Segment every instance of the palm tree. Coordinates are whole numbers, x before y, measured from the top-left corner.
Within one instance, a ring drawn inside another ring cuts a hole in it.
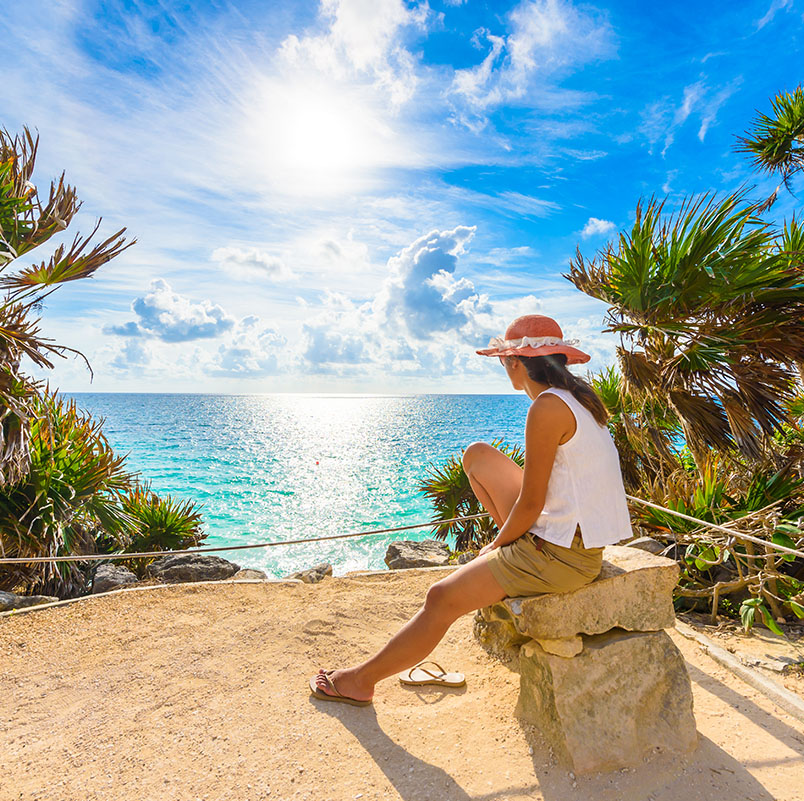
[[[21,371],[21,362],[25,356],[37,367],[53,368],[52,357],[75,351],[41,335],[35,312],[57,285],[91,276],[95,270],[133,244],[135,240],[125,243],[122,229],[103,241],[90,246],[90,242],[98,230],[100,219],[88,237],[77,234],[68,246],[61,244],[40,263],[17,268],[19,260],[66,228],[81,206],[73,187],[65,183],[63,175],[51,183],[47,197],[43,198],[31,181],[39,143],[26,126],[22,135],[13,136],[0,128],[0,289],[6,292],[0,299],[0,486],[15,482],[27,474],[30,464],[30,428],[35,415],[32,404],[43,386]]]
[[[36,315],[42,303],[60,284],[92,276],[96,270],[135,242],[125,242],[122,229],[101,242],[92,244],[100,220],[88,236],[76,235],[70,244],[60,244],[40,262],[18,267],[35,249],[66,229],[81,206],[74,189],[61,178],[52,182],[45,199],[31,182],[39,141],[26,128],[20,137],[0,129],[0,291],[5,292],[0,298],[0,558],[18,558],[164,550],[195,546],[205,537],[195,503],[156,495],[125,467],[125,457],[116,455],[103,434],[102,424],[23,372],[24,358],[40,368],[53,368],[53,357],[78,352],[41,335]],[[58,563],[27,563],[0,566],[0,589],[70,597],[87,591],[88,581],[98,562],[73,561]],[[140,571],[145,563],[138,559],[131,566]]]
[[[578,251],[566,277],[583,292],[611,304],[607,314],[608,330],[622,335],[617,354],[625,390],[639,406],[639,419],[653,438],[667,438],[670,430],[658,415],[669,408],[677,418],[700,472],[709,447],[728,453],[736,448],[746,457],[758,460],[772,443],[772,435],[791,423],[788,403],[798,395],[795,367],[804,359],[804,271],[799,254],[789,248],[802,235],[795,221],[780,232],[758,216],[757,209],[740,191],[719,201],[712,195],[687,200],[675,215],[663,215],[663,204],[654,199],[638,204],[633,228],[588,261]]]
[[[437,539],[444,540],[451,536],[455,537],[455,550],[460,551],[481,547],[494,538],[497,530],[494,521],[489,517],[451,523],[442,523],[443,520],[480,514],[484,511],[476,498],[462,466],[462,452],[453,455],[440,465],[430,464],[427,469],[427,475],[419,484],[419,491],[432,502],[434,511],[433,534]],[[497,447],[519,465],[524,467],[524,452],[521,447],[508,445],[500,438],[491,443],[493,447]]]
[[[790,190],[790,179],[804,168],[804,89],[800,86],[790,93],[779,93],[771,102],[773,111],[770,116],[758,111],[751,127],[743,137],[738,137],[737,151],[749,154],[754,167],[758,170],[781,176],[781,182],[763,205],[762,210],[770,207],[775,201],[782,186]]]
[[[636,398],[630,394],[628,385],[620,371],[613,365],[609,365],[597,374],[587,374],[587,379],[602,400],[610,414],[607,424],[618,451],[625,488],[630,493],[638,493],[647,480],[662,481],[672,471],[683,467],[683,448],[676,445],[683,438],[683,431],[672,410],[655,397]]]

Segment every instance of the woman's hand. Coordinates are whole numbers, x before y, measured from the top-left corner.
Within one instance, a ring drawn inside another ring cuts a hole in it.
[[[478,553],[478,557],[500,546],[493,541],[485,545]]]

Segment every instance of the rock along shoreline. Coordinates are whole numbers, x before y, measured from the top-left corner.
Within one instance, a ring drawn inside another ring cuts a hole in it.
[[[168,552],[147,567],[148,579],[142,580],[126,567],[115,563],[102,564],[97,568],[89,594],[70,599],[41,595],[21,595],[11,592],[0,591],[0,614],[61,602],[71,601],[117,590],[168,584],[231,581],[298,581],[308,584],[318,583],[333,575],[333,566],[326,561],[275,579],[260,569],[245,568],[220,556],[201,553],[177,554]],[[476,552],[452,552],[444,541],[433,539],[418,540],[398,540],[388,544],[384,560],[389,570],[429,567],[447,567],[463,565],[475,558]],[[647,536],[628,541],[627,546],[657,553],[665,546]]]
[[[66,600],[74,600],[121,589],[152,586],[154,581],[165,584],[251,580],[256,581],[298,581],[309,584],[318,583],[333,575],[333,566],[326,561],[276,579],[260,570],[241,566],[220,556],[200,553],[174,554],[168,552],[147,567],[148,579],[142,580],[126,567],[115,563],[102,564],[97,568],[89,594]],[[432,539],[422,541],[404,540],[390,542],[384,560],[389,570],[405,569],[415,567],[446,567],[466,563],[475,557],[473,552],[453,553],[444,542]],[[57,597],[44,595],[24,595],[0,591],[0,614],[63,601]]]

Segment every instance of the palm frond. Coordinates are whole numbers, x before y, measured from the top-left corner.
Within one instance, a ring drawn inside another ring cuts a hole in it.
[[[655,398],[675,412],[694,453],[709,447],[738,451],[755,459],[766,446],[765,440],[789,422],[784,402],[796,393],[797,368],[804,362],[804,280],[798,255],[802,233],[794,219],[781,234],[759,216],[742,190],[719,200],[711,194],[687,199],[676,214],[663,215],[664,204],[654,199],[638,205],[634,226],[588,261],[578,252],[565,276],[584,292],[609,303],[606,330],[620,333],[622,345],[616,351],[626,390],[637,399]],[[646,408],[647,425],[660,432]],[[667,449],[657,449],[666,458]]]
[[[771,100],[772,114],[765,114],[758,111],[751,127],[744,136],[738,137],[737,151],[749,154],[754,168],[770,173],[777,173],[785,177],[804,166],[804,89],[800,86],[791,92],[778,94]]]

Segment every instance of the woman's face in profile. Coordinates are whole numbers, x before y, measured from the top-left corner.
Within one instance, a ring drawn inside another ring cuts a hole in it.
[[[518,365],[522,365],[521,361],[514,357],[509,357],[499,356],[500,363],[504,366],[507,375],[514,389],[521,390],[525,389],[524,378],[524,367],[518,370]]]

